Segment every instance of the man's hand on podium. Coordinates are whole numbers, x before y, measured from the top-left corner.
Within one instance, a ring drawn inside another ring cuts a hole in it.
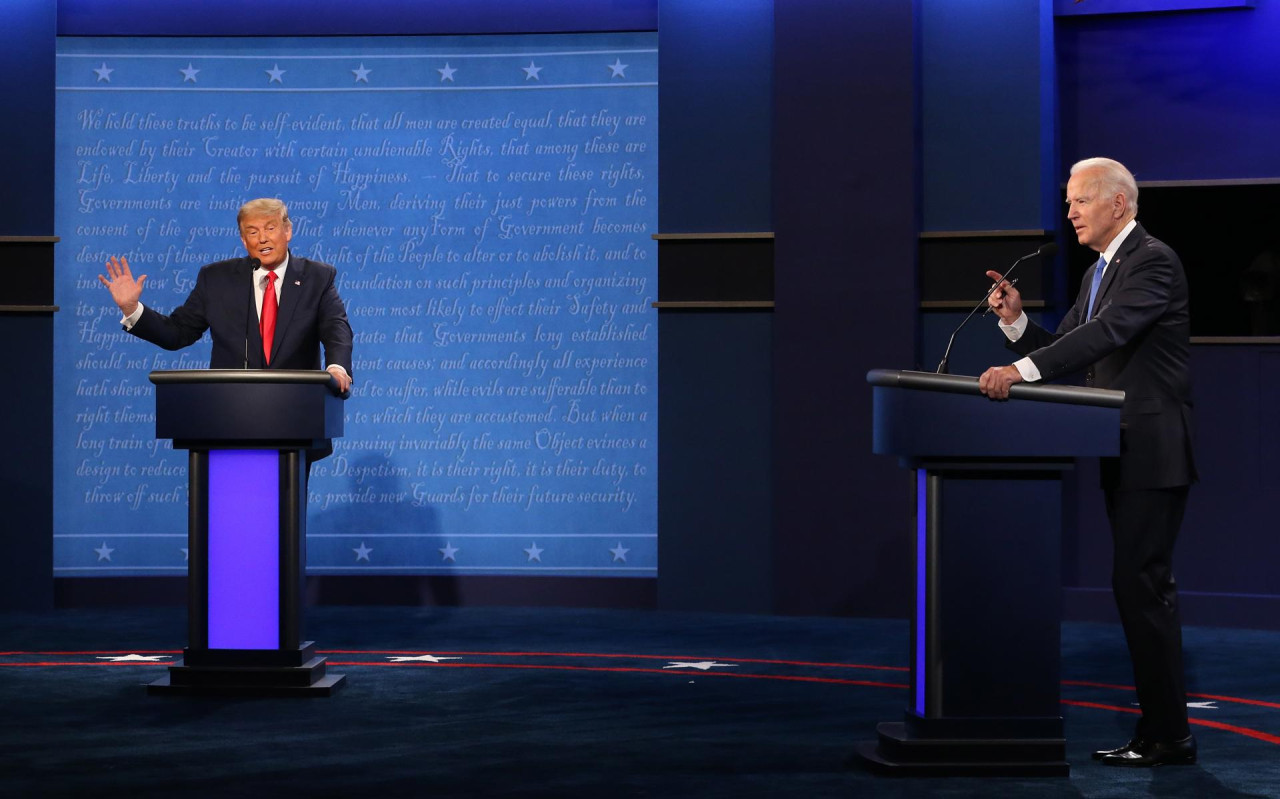
[[[1010,387],[1017,383],[1023,382],[1023,378],[1017,368],[1011,365],[1000,367],[992,367],[985,371],[979,378],[979,387],[983,394],[994,400],[1004,400],[1008,398]]]
[[[343,367],[336,365],[330,365],[326,370],[334,377],[338,384],[339,389],[339,393],[345,394],[350,388],[352,384],[352,380]]]

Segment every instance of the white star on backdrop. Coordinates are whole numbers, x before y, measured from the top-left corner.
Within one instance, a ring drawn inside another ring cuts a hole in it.
[[[185,548],[180,548],[180,550],[184,556],[184,562],[189,561],[189,549],[184,547]]]
[[[461,657],[440,657],[428,654],[417,656],[396,656],[388,657],[389,661],[398,663],[407,662],[430,662],[435,663],[447,660],[457,660]]]
[[[93,70],[96,73],[98,82],[110,82],[110,74],[115,70],[112,68],[108,68],[103,61],[102,66]]]
[[[544,68],[535,66],[535,64],[531,59],[530,66],[521,68],[526,72],[526,80],[540,80],[539,73]]]
[[[442,555],[442,560],[456,561],[455,554],[461,549],[450,546],[452,544],[446,541],[446,547],[438,550]]]
[[[363,82],[368,83],[368,76],[372,71],[372,70],[365,68],[362,62],[357,70],[351,70],[355,77],[355,82]]]
[[[625,69],[630,65],[622,64],[618,58],[615,58],[615,63],[607,66],[607,68],[611,70],[611,77],[618,77],[625,78]]]
[[[156,662],[162,659],[167,659],[171,657],[166,655],[147,656],[143,656],[136,654],[132,654],[125,656],[98,656],[97,659],[114,662]]]
[[[529,562],[535,562],[533,561],[541,562],[540,556],[544,549],[537,546],[536,542],[533,542],[531,546],[522,550],[527,553]]]
[[[193,67],[193,64],[189,61],[188,68],[178,70],[184,75],[184,82],[197,82],[196,75],[200,70]]]
[[[282,77],[286,70],[280,69],[278,63],[273,65],[273,68],[268,70],[264,70],[269,76],[269,83],[282,83]]]
[[[693,662],[673,661],[668,665],[663,667],[663,669],[670,669],[691,668],[703,671],[708,671],[713,668],[718,668],[737,667],[737,664],[726,664],[715,661],[703,661]]]
[[[437,69],[441,76],[440,81],[443,82],[445,81],[454,82],[454,73],[458,70],[455,68],[451,68],[448,62],[446,62],[445,67]]]
[[[622,546],[621,542],[619,542],[616,547],[609,550],[613,556],[613,562],[617,562],[619,561],[626,562],[626,556],[631,550]]]
[[[362,540],[360,547],[352,550],[356,555],[356,562],[363,560],[370,563],[369,553],[373,552],[373,548],[367,548],[364,542]]]
[[[98,556],[98,562],[104,561],[111,561],[111,553],[114,552],[114,548],[108,547],[107,543],[104,541],[101,547],[93,550]]]

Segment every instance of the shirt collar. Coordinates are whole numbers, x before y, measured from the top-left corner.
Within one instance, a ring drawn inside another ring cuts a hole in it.
[[[1107,265],[1111,264],[1116,253],[1123,242],[1137,225],[1136,218],[1130,220],[1110,243],[1102,255]]]
[[[279,280],[283,280],[286,271],[289,263],[290,257],[288,252],[286,252],[286,257],[275,270],[268,270],[260,266],[253,270],[253,276],[255,281],[261,281],[265,276],[266,272],[271,271],[275,272]]]

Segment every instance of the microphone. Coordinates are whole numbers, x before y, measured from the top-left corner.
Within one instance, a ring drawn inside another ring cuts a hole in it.
[[[979,309],[985,306],[989,311],[990,307],[988,301],[991,295],[1001,286],[1017,265],[1026,260],[1040,256],[1051,256],[1055,254],[1058,248],[1055,243],[1050,242],[1043,245],[1036,251],[1018,258],[1000,277],[954,331],[951,335],[943,356],[936,370],[936,374],[948,374],[948,367],[949,355],[957,335]]]
[[[244,356],[243,367],[246,371],[248,368],[248,364],[250,329],[249,327],[250,321],[249,315],[246,311],[246,330],[244,340]],[[260,260],[254,257],[250,257],[251,275],[254,270],[260,268],[261,264]]]

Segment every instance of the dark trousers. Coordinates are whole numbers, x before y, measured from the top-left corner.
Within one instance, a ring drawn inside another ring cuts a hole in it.
[[[1165,489],[1129,490],[1109,489],[1105,492],[1107,511],[1112,530],[1114,547],[1112,585],[1131,657],[1138,699],[1142,712],[1136,735],[1149,740],[1164,741],[1182,739],[1189,734],[1182,655],[1181,625],[1172,566],[1173,551],[1186,506],[1188,487]]]

